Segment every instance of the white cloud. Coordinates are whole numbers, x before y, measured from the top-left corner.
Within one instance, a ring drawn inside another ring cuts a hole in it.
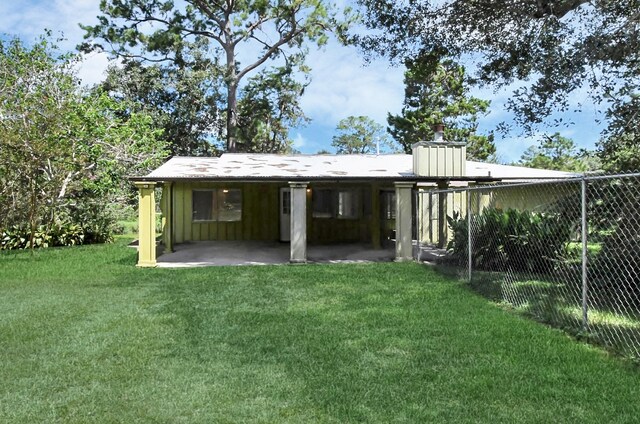
[[[92,53],[82,56],[82,61],[77,68],[77,74],[84,85],[91,86],[101,82],[105,79],[105,73],[110,61],[107,54],[102,52],[103,53]]]
[[[295,139],[297,149],[311,150],[325,148],[338,121],[350,115],[366,115],[385,126],[387,113],[400,113],[404,96],[403,67],[390,67],[385,60],[375,61],[367,67],[356,48],[340,46],[334,39],[322,50],[311,49],[307,62],[312,68],[312,80],[302,99],[302,106],[306,114],[313,121],[311,128],[297,132]],[[67,39],[59,47],[72,51],[82,41],[83,31],[77,23],[94,24],[99,13],[99,0],[65,0],[39,1],[0,0],[0,34],[18,35],[26,41],[33,40],[47,28],[58,35],[62,32]],[[573,138],[579,147],[592,147],[597,139],[601,126],[594,122],[599,116],[598,107],[589,103],[586,90],[581,90],[572,96],[572,104],[582,103],[585,113],[567,116],[576,123],[567,129],[561,128],[562,134]],[[504,108],[514,89],[527,83],[517,82],[496,92],[493,88],[474,89],[471,94],[492,101],[490,114],[481,119],[481,129],[491,130],[500,121],[512,121],[513,115]],[[108,62],[106,55],[95,53],[85,57],[78,69],[78,74],[87,85],[96,83],[103,79]],[[517,160],[525,149],[536,141],[532,138],[509,136],[510,138],[497,141],[499,155],[509,161]],[[250,49],[239,59],[249,60],[254,51]],[[558,129],[548,128],[548,132],[554,132]]]
[[[401,109],[404,93],[402,78],[403,70],[399,68],[392,68],[382,62],[375,62],[368,66],[364,66],[363,60],[355,49],[341,46],[333,40],[325,49],[310,54],[308,62],[312,69],[312,80],[302,100],[302,106],[306,112],[316,123],[333,127],[339,120],[351,115],[361,115],[368,116],[382,124],[386,123],[387,112],[397,113]]]
[[[296,134],[293,140],[293,147],[298,150],[302,149],[303,148],[307,145],[307,140],[300,133],[296,133]]]
[[[96,22],[96,17],[99,13],[99,2],[94,0],[57,0],[53,2],[39,1],[25,3],[20,1],[4,2],[0,5],[0,13],[3,17],[0,21],[0,33],[19,36],[27,42],[32,42],[47,30],[51,30],[54,38],[61,36],[65,39],[57,43],[59,48],[65,50],[74,50],[76,45],[82,43],[84,31],[79,27],[79,23],[91,24]],[[78,75],[86,86],[94,84],[104,79],[104,72],[108,64],[107,54],[101,53],[95,53],[83,57],[82,63],[78,67]]]

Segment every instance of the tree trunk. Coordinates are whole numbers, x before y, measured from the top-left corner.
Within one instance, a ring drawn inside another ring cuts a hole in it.
[[[228,90],[227,97],[227,151],[232,153],[237,151],[236,131],[237,127],[237,91],[238,87],[234,76],[234,80],[229,82],[227,89]]]

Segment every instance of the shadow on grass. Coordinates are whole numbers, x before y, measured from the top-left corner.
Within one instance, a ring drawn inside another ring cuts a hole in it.
[[[578,338],[601,346],[611,351],[636,361],[640,360],[640,312],[634,304],[626,303],[621,307],[621,298],[610,292],[594,286],[589,292],[587,307],[587,327],[583,321],[582,289],[579,281],[574,280],[571,284],[562,281],[561,277],[554,279],[548,276],[529,275],[506,272],[475,271],[468,285],[470,289],[488,299],[538,321],[563,330]],[[440,266],[437,271],[449,276],[456,276],[456,269],[452,267]]]

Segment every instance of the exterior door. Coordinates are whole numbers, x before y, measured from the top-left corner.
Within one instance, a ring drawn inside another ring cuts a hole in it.
[[[291,191],[289,187],[284,187],[280,189],[279,203],[280,227],[280,240],[284,242],[290,242],[291,224]]]

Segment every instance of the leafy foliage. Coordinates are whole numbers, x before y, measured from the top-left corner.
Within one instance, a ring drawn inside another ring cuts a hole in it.
[[[623,103],[636,93],[640,76],[640,63],[637,59],[637,53],[640,49],[640,33],[637,29],[637,12],[639,5],[637,0],[563,0],[481,1],[451,0],[436,2],[425,0],[410,1],[372,0],[359,0],[360,4],[365,8],[366,24],[372,31],[362,36],[354,37],[366,51],[395,58],[414,57],[424,52],[451,57],[470,55],[478,62],[477,81],[503,86],[518,80],[529,82],[515,90],[507,106],[517,113],[518,122],[530,131],[551,116],[554,111],[567,111],[576,108],[570,95],[583,88],[587,89],[593,102]]]
[[[274,2],[258,1],[232,1],[188,0],[178,3],[160,0],[106,0],[101,2],[102,15],[96,26],[83,26],[86,32],[85,37],[96,44],[85,43],[84,49],[107,47],[113,54],[127,58],[139,58],[149,61],[159,62],[168,61],[180,66],[185,61],[185,50],[192,42],[196,44],[210,42],[214,47],[208,51],[211,64],[219,64],[219,71],[226,89],[226,118],[225,133],[227,150],[234,151],[238,150],[239,103],[242,79],[251,73],[266,68],[268,61],[280,60],[279,67],[295,66],[305,73],[304,58],[308,41],[321,45],[325,45],[329,31],[343,33],[351,18],[340,20],[328,4],[321,0],[294,0]]]
[[[308,121],[300,105],[299,100],[307,84],[296,80],[291,67],[284,67],[261,72],[248,80],[238,104],[239,125],[238,130],[238,145],[246,152],[273,153],[292,151],[293,142],[289,136],[289,129],[303,125]]]
[[[578,152],[573,140],[562,136],[558,133],[551,135],[544,135],[541,139],[538,145],[529,147],[523,154],[519,162],[520,165],[532,168],[547,169],[574,172],[582,172],[597,169],[598,163],[590,153],[585,151]]]
[[[599,156],[606,170],[613,173],[626,172],[635,172],[640,171],[640,94],[636,93],[629,96],[626,101],[621,101],[613,108],[608,112],[609,122],[608,127],[599,143],[598,150]]]
[[[220,68],[206,57],[210,46],[203,42],[185,45],[180,63],[159,63],[146,66],[137,60],[127,59],[119,66],[109,66],[107,78],[102,87],[114,99],[135,104],[135,111],[142,111],[152,117],[154,126],[163,130],[159,138],[169,145],[173,155],[194,156],[203,156],[216,155],[222,146],[216,142],[224,136],[223,107],[223,97],[220,89],[223,84]]]
[[[632,177],[628,178],[624,177],[603,181],[588,192],[590,203],[596,204],[591,215],[599,218],[597,222],[590,218],[589,227],[591,231],[590,240],[602,241],[602,248],[590,267],[590,280],[616,294],[628,298],[633,297],[636,302],[640,302],[640,297],[628,295],[640,292],[640,233],[640,211],[637,207],[640,203],[640,179]]]
[[[125,200],[131,191],[125,178],[127,174],[143,173],[156,166],[166,155],[165,145],[157,140],[158,131],[151,129],[151,118],[143,113],[133,112],[130,104],[116,101],[100,91],[89,93],[80,89],[73,72],[74,56],[55,57],[53,45],[44,37],[38,42],[28,49],[18,38],[0,44],[0,122],[2,135],[0,153],[0,200],[6,212],[0,215],[0,228],[28,227],[32,235],[28,245],[34,248],[38,227],[45,227],[42,233],[49,235],[56,227],[78,224],[86,228],[87,222],[81,220],[77,212],[91,210],[96,217],[106,220],[107,204],[114,200]],[[99,235],[100,240],[109,236]]]
[[[406,153],[411,153],[411,146],[416,142],[433,140],[433,125],[445,123],[445,138],[448,142],[467,142],[467,155],[469,159],[487,160],[495,156],[496,149],[492,134],[485,136],[476,134],[479,115],[487,113],[490,102],[469,95],[469,88],[465,80],[465,72],[463,67],[450,60],[439,61],[430,56],[426,55],[406,62],[407,69],[405,73],[405,99],[401,115],[388,115],[389,132],[400,144]]]
[[[369,154],[378,152],[378,146],[381,153],[397,152],[398,148],[396,144],[389,138],[382,126],[366,116],[350,116],[338,122],[336,130],[339,133],[333,137],[332,145],[336,150],[338,154]]]
[[[80,225],[74,224],[57,224],[50,228],[43,226],[39,226],[33,234],[28,226],[24,227],[14,226],[0,232],[0,250],[15,250],[31,248],[43,248],[59,246],[71,246],[85,244],[85,231]]]
[[[561,214],[551,213],[539,213],[509,209],[504,211],[488,207],[479,215],[473,217],[472,227],[474,232],[474,239],[472,255],[474,269],[493,271],[511,270],[538,273],[545,273],[554,269],[556,261],[564,256],[573,231],[573,226]],[[454,236],[448,246],[454,258],[463,261],[467,259],[468,251],[467,242],[468,233],[467,220],[456,216],[447,219]]]

